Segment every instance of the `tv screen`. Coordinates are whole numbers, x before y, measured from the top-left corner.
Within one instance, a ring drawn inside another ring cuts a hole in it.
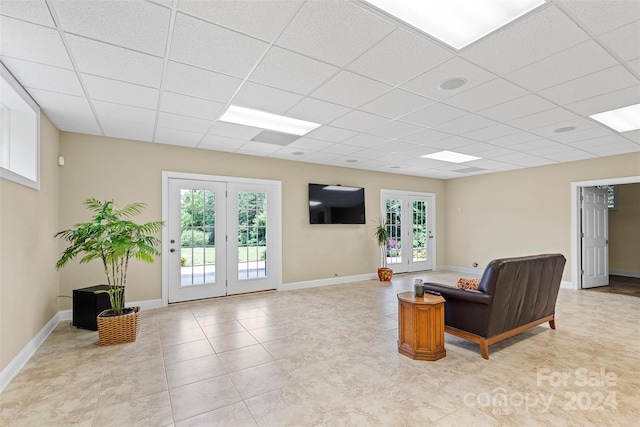
[[[310,224],[365,224],[365,211],[364,188],[335,185],[317,184],[309,183],[309,210]]]

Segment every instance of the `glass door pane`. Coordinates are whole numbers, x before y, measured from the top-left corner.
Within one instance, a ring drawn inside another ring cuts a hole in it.
[[[387,229],[389,233],[389,238],[387,246],[387,264],[389,265],[402,263],[402,249],[403,245],[402,230],[402,199],[386,199],[386,213]]]
[[[238,192],[237,198],[238,206],[238,217],[237,231],[238,251],[238,280],[245,280],[266,277],[266,257],[267,235],[266,231],[267,217],[267,197],[266,193],[256,192]]]
[[[427,243],[427,203],[424,201],[413,201],[413,219],[412,223],[413,235],[413,243],[412,248],[413,256],[412,258],[413,262],[424,261],[428,260]]]

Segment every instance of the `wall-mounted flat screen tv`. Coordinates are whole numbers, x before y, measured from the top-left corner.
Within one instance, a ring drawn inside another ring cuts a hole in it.
[[[309,183],[309,212],[310,224],[365,224],[365,203],[364,188],[337,185],[317,184]]]

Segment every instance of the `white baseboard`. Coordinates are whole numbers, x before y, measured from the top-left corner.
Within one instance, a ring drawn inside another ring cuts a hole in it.
[[[613,270],[610,270],[609,273],[611,275],[621,276],[625,277],[640,278],[640,272],[634,271]]]
[[[46,324],[11,361],[0,373],[0,393],[6,388],[13,379],[23,368],[44,342],[53,330],[57,327],[60,322],[72,320],[72,309],[67,310],[62,310],[56,313]],[[154,299],[127,303],[127,306],[138,306],[144,309],[162,308],[161,299]]]
[[[367,280],[376,279],[378,274],[373,273],[371,274],[366,274],[350,276],[343,276],[331,278],[299,282],[283,283],[280,290],[285,291],[289,290],[302,289],[323,286]]]
[[[577,289],[573,281],[561,281],[560,288],[571,289]]]
[[[484,269],[478,268],[459,267],[455,266],[445,265],[440,265],[436,267],[436,270],[444,270],[458,272],[466,274],[481,276],[483,275]]]

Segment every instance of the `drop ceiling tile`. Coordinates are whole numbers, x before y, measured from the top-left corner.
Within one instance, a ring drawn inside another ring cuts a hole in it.
[[[550,137],[553,140],[562,143],[570,143],[587,140],[600,137],[613,135],[613,133],[603,126],[597,126],[584,130],[577,130],[572,132],[564,133],[559,133],[554,136]]]
[[[626,61],[640,58],[640,20],[619,29],[611,32],[600,37],[600,40],[619,57]]]
[[[640,18],[640,4],[635,0],[619,0],[613,1],[591,0],[561,0],[560,5],[573,17],[577,20],[579,24],[583,24],[595,34],[602,34],[629,23]]]
[[[424,146],[418,144],[396,140],[388,140],[376,145],[376,149],[382,151],[389,153],[400,153],[404,155],[409,155],[418,156],[424,154]]]
[[[502,74],[510,72],[564,50],[579,43],[586,41],[589,37],[584,31],[554,5],[550,6],[538,11],[491,35],[462,51],[460,55],[471,62]]]
[[[340,144],[334,144],[324,149],[323,148],[323,152],[337,155],[344,156],[349,155],[362,150],[363,149],[359,146],[347,145],[339,143]]]
[[[387,118],[371,114],[357,110],[352,110],[352,111],[332,122],[331,123],[332,126],[359,132],[365,132],[384,123],[388,122]]]
[[[411,142],[423,145],[430,145],[430,144],[450,137],[450,134],[434,130],[429,128],[410,134],[400,137],[400,139],[407,142]]]
[[[156,110],[146,109],[107,102],[94,100],[92,103],[93,105],[99,120],[103,118],[118,120],[122,121],[123,124],[130,123],[137,123],[149,125],[155,125],[156,115]]]
[[[610,145],[625,144],[630,142],[624,138],[620,136],[615,134],[611,134],[606,136],[568,143],[571,147],[584,150],[591,151],[592,147],[595,151],[599,146],[601,148]]]
[[[528,158],[513,160],[511,163],[522,166],[529,167],[534,167],[547,165],[551,164],[556,163],[556,161],[546,158],[535,156],[531,156]]]
[[[218,121],[214,123],[209,131],[209,134],[243,140],[247,141],[259,134],[264,129]]]
[[[630,61],[627,61],[627,65],[628,65],[635,71],[637,75],[640,75],[640,58],[638,58],[638,59]]]
[[[463,134],[498,124],[496,122],[474,114],[468,114],[458,118],[436,126],[433,128],[439,131],[454,134]]]
[[[604,49],[593,40],[583,43],[510,73],[504,77],[532,91],[539,91],[598,71],[616,65],[617,61]]]
[[[289,0],[285,1],[201,1],[179,0],[177,9],[224,27],[259,38],[266,41],[273,41],[281,32],[302,3],[302,1]]]
[[[0,10],[0,15],[2,15],[37,24],[50,27],[56,27],[48,8],[44,0],[36,1],[12,0],[3,0]]]
[[[204,135],[203,134],[182,130],[159,127],[157,127],[156,130],[154,142],[158,143],[181,146],[195,148]]]
[[[95,119],[90,106],[86,98],[62,94],[36,89],[30,89],[29,93],[39,105],[49,119],[57,126],[60,124],[79,124],[86,123],[95,124]]]
[[[433,100],[396,88],[386,93],[361,107],[361,110],[376,114],[390,118],[397,118],[418,109],[425,107],[434,103]]]
[[[128,105],[151,109],[157,109],[159,93],[158,89],[132,84],[110,79],[85,74],[81,76],[90,99],[93,99]]]
[[[372,100],[392,88],[385,84],[346,71],[342,71],[335,76],[315,91],[311,96],[330,102],[355,108]]]
[[[2,30],[2,36],[0,39],[0,55],[69,69],[73,67],[61,38],[57,30],[52,29],[6,17],[0,15],[0,27]]]
[[[388,154],[382,151],[379,151],[375,149],[368,149],[364,150],[360,149],[361,150],[353,154],[349,157],[368,160],[382,159],[386,159],[388,156]],[[367,164],[372,164],[371,162]]]
[[[486,144],[486,146],[481,146],[482,150],[474,154],[485,159],[491,159],[497,156],[502,156],[515,153],[515,151],[507,148],[496,147],[495,145],[490,144]]]
[[[552,144],[554,145],[549,145],[542,147],[530,149],[527,152],[530,154],[534,155],[548,158],[549,155],[551,155],[568,151],[573,150],[573,148],[562,144]]]
[[[217,119],[220,115],[225,106],[225,104],[194,97],[171,92],[163,91],[160,109],[162,111],[187,116],[211,120]]]
[[[491,150],[501,150],[498,155],[503,155],[507,153],[503,152],[508,150],[504,149],[500,149],[493,145],[485,143],[479,142],[474,142],[474,143],[456,148],[456,152],[481,157],[487,157],[485,153]]]
[[[102,136],[103,134],[100,128],[94,118],[86,120],[73,117],[65,117],[70,120],[61,121],[62,120],[56,113],[52,116],[48,116],[52,122],[59,131],[79,133],[81,134],[96,135]]]
[[[583,150],[590,152],[599,156],[608,156],[636,152],[640,152],[640,147],[639,145],[629,141],[625,141],[619,143],[594,146],[589,147]]]
[[[163,60],[157,57],[72,35],[67,34],[66,39],[78,69],[81,72],[147,86],[156,87],[160,86],[163,68]]]
[[[493,159],[494,160],[503,162],[507,162],[511,163],[515,160],[519,160],[532,158],[535,157],[528,154],[520,152],[515,152],[511,154],[495,156]]]
[[[268,154],[277,151],[282,148],[280,145],[258,142],[253,141],[249,141],[236,151],[237,153],[251,155],[256,155],[260,156],[264,154]]]
[[[288,145],[288,147],[297,148],[297,149],[315,151],[320,151],[334,144],[331,142],[314,139],[303,136],[295,141]]]
[[[84,96],[84,92],[76,73],[70,70],[60,68],[12,58],[3,57],[2,61],[12,74],[19,77],[20,84],[26,88],[40,89],[48,91],[77,96]]]
[[[566,108],[580,115],[587,116],[601,112],[615,109],[635,104],[640,103],[640,85],[637,85],[611,92],[591,98],[576,102],[571,104],[565,105]]]
[[[452,57],[450,52],[426,39],[413,34],[400,28],[398,28],[375,46],[348,66],[348,69],[363,75],[394,85],[398,85],[415,76],[435,66]]]
[[[244,78],[269,46],[262,41],[243,35],[186,15],[178,13],[176,17],[169,56],[170,59],[197,66],[214,71]]]
[[[496,138],[505,137],[505,136],[515,134],[520,131],[517,129],[500,123],[487,127],[461,134],[465,136],[465,137],[479,141],[485,141]]]
[[[567,162],[588,159],[598,157],[591,153],[582,150],[574,149],[557,153],[553,153],[544,155],[544,157],[553,160],[560,162]]]
[[[506,122],[508,125],[514,127],[524,130],[528,130],[537,128],[578,118],[575,114],[569,112],[562,108],[553,108],[555,109],[548,110]]]
[[[230,152],[234,152],[245,144],[247,141],[216,135],[209,134],[204,136],[204,137],[198,146],[200,148],[221,151]]]
[[[122,126],[122,123],[117,120],[107,118],[103,118],[101,121],[101,125],[104,131],[105,136],[116,138],[144,141],[152,141],[155,128],[155,126],[135,123],[129,123],[125,126]]]
[[[622,66],[618,65],[559,85],[539,92],[541,96],[546,98],[561,105],[572,103],[589,98],[628,87],[640,84],[640,81]]]
[[[475,112],[524,96],[528,93],[519,87],[503,79],[498,78],[470,89],[452,97],[444,101],[448,104],[468,111]]]
[[[510,145],[509,149],[521,152],[525,152],[531,154],[531,150],[536,150],[542,148],[556,146],[561,145],[553,141],[542,139],[538,139],[532,141]],[[569,149],[572,147],[566,147],[565,145],[565,149]]]
[[[253,81],[297,93],[307,95],[338,72],[338,68],[284,49],[274,45],[260,62],[249,78]]]
[[[530,133],[524,132],[520,132],[496,138],[490,139],[487,142],[493,145],[504,147],[508,147],[520,143],[536,140],[540,138],[539,136]]]
[[[458,57],[454,57],[446,62],[416,77],[408,82],[403,84],[402,88],[428,97],[437,100],[443,100],[487,82],[496,78],[497,76]],[[441,83],[452,78],[464,78],[467,82],[458,89],[452,90],[443,90],[438,87]]]
[[[242,80],[225,75],[205,70],[174,62],[169,61],[167,67],[164,85],[165,90],[221,102],[226,104],[231,98],[241,84]]]
[[[270,87],[246,81],[232,100],[232,104],[251,108],[276,114],[283,114],[302,99],[302,96],[291,92],[284,91]]]
[[[129,1],[82,1],[52,0],[61,27],[65,32],[74,34],[158,56],[164,56],[168,35],[171,12],[170,9],[139,0]]]
[[[479,111],[478,114],[485,116],[497,121],[504,122],[526,116],[543,111],[553,109],[555,105],[533,94],[529,94],[519,98]]]
[[[304,162],[309,162],[313,163],[324,164],[335,159],[340,157],[338,155],[329,153],[321,152],[312,152],[314,153],[309,153],[301,160]]]
[[[286,115],[292,117],[317,123],[326,124],[345,114],[351,110],[350,108],[311,98],[304,98],[302,101],[286,112]]]
[[[213,121],[197,118],[162,112],[158,113],[158,126],[167,128],[192,131],[197,133],[206,134],[213,123]]]
[[[355,136],[358,133],[349,130],[343,129],[338,128],[330,126],[322,126],[311,132],[306,135],[308,137],[325,141],[335,142],[339,142],[343,141],[348,138]]]
[[[463,116],[469,113],[445,104],[437,103],[409,114],[402,117],[402,121],[408,122],[428,127],[433,127],[437,125]]]
[[[408,123],[397,120],[393,120],[381,125],[366,132],[370,134],[387,138],[397,138],[413,133],[417,132],[423,129],[423,127]]]
[[[582,118],[579,118],[542,127],[530,130],[531,133],[544,137],[549,138],[556,136],[564,132],[555,132],[555,130],[567,127],[573,127],[577,128],[573,131],[565,132],[566,133],[570,133],[576,131],[580,131],[592,128],[598,126],[594,121]]]
[[[463,137],[457,136],[453,136],[448,138],[436,141],[430,141],[426,144],[430,147],[453,151],[459,147],[468,146],[477,142]]]
[[[375,146],[384,142],[388,140],[386,138],[365,134],[361,134],[351,138],[349,138],[341,143],[353,146],[364,147],[368,147]]]
[[[640,130],[636,130],[634,131],[630,131],[622,133],[620,135],[637,144],[640,144]]]
[[[472,166],[494,171],[498,171],[511,170],[516,169],[521,167],[519,166],[510,164],[489,159],[482,159],[466,163],[468,165],[472,165]]]
[[[370,48],[392,31],[395,26],[383,19],[349,2],[321,1],[311,1],[304,4],[275,43],[292,50],[341,67],[345,66]]]

